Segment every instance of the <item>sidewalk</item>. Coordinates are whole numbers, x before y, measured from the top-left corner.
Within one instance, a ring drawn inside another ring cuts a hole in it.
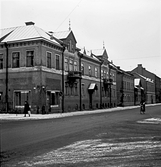
[[[107,112],[120,111],[130,109],[139,108],[139,106],[128,106],[126,107],[120,107],[104,109],[92,110],[78,111],[66,113],[56,113],[41,115],[43,114],[31,114],[29,118],[28,114],[25,118],[24,115],[25,114],[0,114],[0,121],[3,120],[31,120],[48,119],[58,118],[74,116],[79,115],[84,115],[96,113],[102,113]],[[145,106],[152,106],[159,105],[161,104],[148,104]]]

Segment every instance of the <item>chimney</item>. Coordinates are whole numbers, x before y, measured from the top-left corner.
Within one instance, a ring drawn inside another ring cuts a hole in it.
[[[34,25],[35,23],[31,21],[29,22],[25,22],[26,26]]]
[[[53,31],[49,31],[48,33],[49,33],[51,41],[53,38],[54,40],[53,35]]]
[[[138,67],[142,67],[142,64],[138,64]]]

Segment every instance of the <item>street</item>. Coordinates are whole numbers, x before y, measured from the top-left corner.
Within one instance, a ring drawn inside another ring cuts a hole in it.
[[[86,115],[67,117],[56,119],[35,120],[15,121],[1,121],[1,154],[2,162],[1,166],[12,167],[34,166],[39,167],[45,166],[60,167],[82,167],[126,166],[128,167],[133,166],[156,166],[160,167],[161,162],[161,105],[153,106],[146,107],[146,113],[141,115],[138,108],[107,113],[97,113]]]

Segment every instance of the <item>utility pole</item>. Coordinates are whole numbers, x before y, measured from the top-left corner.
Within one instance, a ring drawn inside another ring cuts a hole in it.
[[[64,113],[64,55],[65,47],[62,43],[63,50],[62,51],[62,104],[61,105],[62,109],[62,113]]]
[[[5,98],[6,104],[6,111],[8,114],[8,107],[9,109],[8,102],[8,44],[5,42],[4,44],[6,48],[6,98],[5,96],[6,100]]]

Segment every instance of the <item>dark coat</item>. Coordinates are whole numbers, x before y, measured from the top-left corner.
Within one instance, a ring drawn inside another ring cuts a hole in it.
[[[24,114],[28,114],[28,112],[30,109],[29,104],[27,103],[25,103],[24,108]]]

